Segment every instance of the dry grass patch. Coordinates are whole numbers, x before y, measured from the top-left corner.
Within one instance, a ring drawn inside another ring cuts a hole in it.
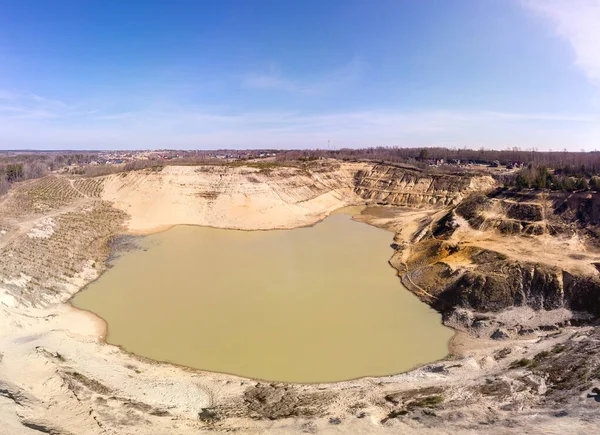
[[[75,188],[85,195],[94,198],[100,198],[104,189],[103,185],[104,179],[102,178],[78,178],[73,181]]]
[[[62,301],[78,288],[73,286],[73,280],[78,279],[80,285],[89,279],[83,272],[91,273],[91,278],[102,269],[109,252],[108,241],[120,230],[126,214],[111,207],[108,203],[98,201],[73,211],[64,213],[54,217],[54,232],[48,238],[30,238],[25,233],[15,238],[0,250],[0,279],[5,287],[19,300],[35,306],[45,306],[49,304]]]

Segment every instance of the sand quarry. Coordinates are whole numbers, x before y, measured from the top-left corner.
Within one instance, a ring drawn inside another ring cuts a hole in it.
[[[538,355],[566,355],[565,349],[594,351],[600,347],[600,339],[594,327],[565,327],[497,340],[458,330],[451,343],[449,357],[399,375],[327,384],[267,383],[239,377],[182,368],[137,357],[104,342],[105,323],[93,315],[70,307],[68,299],[103,272],[110,253],[110,241],[120,234],[149,234],[181,223],[244,230],[300,227],[314,224],[342,206],[373,204],[358,219],[396,232],[389,242],[412,244],[427,223],[473,191],[490,189],[495,183],[487,176],[448,188],[423,176],[419,182],[402,182],[384,176],[391,172],[367,163],[326,162],[307,167],[282,167],[272,168],[212,166],[164,167],[89,179],[56,175],[17,184],[0,202],[0,420],[3,434],[194,434],[224,432],[249,434],[342,433],[455,433],[586,433],[595,431],[600,423],[598,404],[583,391],[547,401],[548,377],[533,371],[523,361],[538,361],[542,369],[545,363]],[[580,252],[583,245],[576,239],[558,241],[540,238],[528,248],[559,264],[560,256],[551,257],[552,252]],[[466,229],[456,234],[464,243],[503,245],[490,233],[471,233]],[[525,307],[503,312],[505,318],[527,320],[561,313],[536,313]],[[585,251],[591,262],[598,254]],[[597,352],[588,361],[597,361]]]

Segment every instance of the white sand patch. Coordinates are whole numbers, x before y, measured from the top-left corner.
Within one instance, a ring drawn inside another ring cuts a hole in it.
[[[53,235],[55,230],[56,224],[50,216],[41,220],[36,226],[31,229],[27,235],[31,238],[48,238]]]
[[[0,289],[0,304],[2,304],[8,307],[14,307],[16,304],[16,299],[9,292],[4,289]]]

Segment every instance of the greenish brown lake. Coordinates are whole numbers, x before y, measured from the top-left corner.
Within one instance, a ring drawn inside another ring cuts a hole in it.
[[[341,381],[360,377],[396,374],[447,355],[447,344],[453,333],[441,324],[440,316],[403,287],[388,261],[392,254],[392,233],[353,220],[346,214],[335,214],[314,226],[300,229],[249,232],[190,226],[177,226],[165,232],[144,237],[141,242],[144,248],[122,254],[103,275],[72,299],[73,306],[94,312],[108,323],[107,341],[141,356],[200,369],[274,381],[305,382]]]

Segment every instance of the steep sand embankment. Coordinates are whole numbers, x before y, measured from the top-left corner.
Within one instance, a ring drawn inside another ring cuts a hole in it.
[[[488,191],[497,185],[493,178],[487,175],[474,175],[464,174],[460,176],[430,171],[426,173],[419,171],[382,164],[378,164],[371,167],[359,170],[356,175],[354,191],[362,198],[376,204],[396,206],[406,206],[414,208],[424,208],[441,207],[458,204],[467,194],[476,191]]]
[[[462,353],[400,375],[321,385],[264,384],[238,377],[188,370],[139,358],[100,341],[97,319],[65,304],[71,295],[102,272],[108,254],[107,242],[125,230],[146,231],[179,223],[193,223],[236,228],[277,228],[314,223],[333,209],[343,205],[368,202],[420,206],[419,210],[387,207],[361,219],[396,231],[396,244],[418,244],[439,236],[438,226],[444,226],[445,204],[457,203],[480,184],[472,177],[427,174],[376,165],[325,162],[302,168],[260,168],[170,167],[154,174],[149,170],[94,179],[69,179],[58,175],[18,185],[0,201],[0,415],[3,434],[192,434],[234,432],[247,434],[358,433],[589,433],[600,424],[595,401],[583,387],[600,378],[600,333],[591,327],[533,331],[516,339],[473,339],[461,334],[453,344]],[[414,265],[423,267],[436,262],[435,255],[419,255],[422,250],[405,249],[407,262],[416,254]]]
[[[191,224],[225,228],[256,229],[291,228],[311,224],[325,217],[334,210],[345,206],[366,203],[429,208],[455,204],[471,192],[490,189],[496,184],[490,176],[456,175],[427,173],[380,164],[324,162],[301,167],[291,166],[258,167],[248,166],[168,166],[160,170],[145,170],[111,175],[102,180],[101,198],[110,202],[117,208],[129,214],[128,229],[133,232],[146,232],[178,224]]]
[[[471,195],[455,206],[423,215],[413,238],[402,237],[401,228],[396,235],[395,252],[390,262],[399,272],[405,284],[423,300],[444,314],[446,323],[483,337],[527,335],[540,328],[555,328],[559,325],[592,321],[600,315],[600,278],[597,266],[600,262],[600,250],[598,246],[597,225],[593,224],[594,213],[589,213],[600,200],[596,192],[586,193],[583,201],[575,201],[568,195],[558,192],[516,192],[499,189],[486,195],[479,193]]]
[[[290,228],[311,224],[323,218],[337,208],[356,204],[360,198],[353,192],[355,172],[365,168],[365,164],[334,164],[325,167],[314,165],[310,168],[284,167],[267,168],[216,166],[194,166],[184,167],[168,166],[160,171],[150,170],[117,174],[106,177],[103,183],[102,198],[113,203],[118,208],[131,215],[127,228],[133,232],[145,232],[178,224],[192,224],[224,228],[255,229]]]

